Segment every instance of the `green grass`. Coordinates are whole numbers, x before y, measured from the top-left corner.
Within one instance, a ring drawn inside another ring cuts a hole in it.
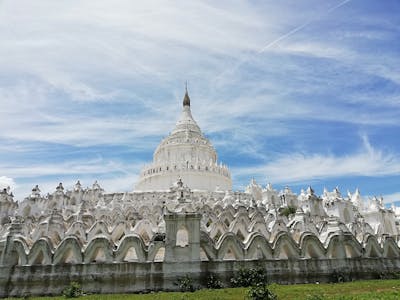
[[[346,283],[334,284],[307,284],[286,286],[280,285],[271,285],[271,289],[277,294],[279,299],[289,299],[294,300],[306,299],[308,298],[313,300],[313,296],[321,296],[322,299],[365,300],[378,300],[383,299],[396,300],[400,299],[400,280],[377,280],[373,281],[358,281]]]
[[[374,281],[359,281],[347,283],[333,284],[309,284],[287,285],[278,285],[274,284],[270,285],[271,290],[278,295],[278,299],[283,300],[364,300],[400,300],[400,280],[376,280]],[[171,293],[164,292],[160,293],[140,294],[106,295],[91,295],[79,297],[82,300],[119,300],[137,300],[141,299],[148,300],[152,299],[157,300],[240,300],[246,299],[245,298],[247,288],[228,288],[219,290],[200,290],[193,293],[181,293],[177,292]],[[31,297],[30,300],[47,300],[66,299],[61,297]]]

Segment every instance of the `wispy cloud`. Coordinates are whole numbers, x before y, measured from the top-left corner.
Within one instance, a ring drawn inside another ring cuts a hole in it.
[[[376,149],[370,144],[366,136],[362,136],[363,146],[358,152],[341,156],[317,154],[289,153],[285,154],[271,162],[258,167],[246,167],[233,170],[237,176],[248,176],[255,175],[260,178],[265,178],[271,182],[280,183],[284,184],[311,181],[316,179],[321,180],[329,178],[335,178],[357,176],[370,176],[374,177],[390,175],[396,175],[400,173],[400,156],[392,153],[384,153],[382,150]]]
[[[400,200],[400,192],[397,193],[382,195],[383,198],[385,203],[388,204],[394,203],[395,202],[399,202]],[[397,203],[396,203],[397,205],[399,204]]]
[[[105,188],[107,192],[132,191],[140,170],[144,163],[140,161],[133,164],[128,164],[116,161],[107,160],[100,157],[92,160],[67,161],[59,163],[47,163],[41,162],[38,164],[31,164],[28,166],[15,164],[11,165],[0,165],[0,170],[9,176],[0,176],[0,187],[5,187],[10,186],[15,195],[17,200],[21,200],[28,195],[32,186],[38,184],[43,193],[52,193],[55,189],[56,184],[61,180],[66,188],[71,188],[79,178],[83,185],[90,186],[95,180],[99,180],[100,184]]]
[[[141,4],[127,0],[86,2],[49,0],[38,3],[30,1],[1,1],[0,6],[0,139],[0,175],[12,178],[19,185],[31,180],[52,188],[59,178],[85,177],[90,181],[96,177],[106,180],[111,187],[126,187],[138,171],[144,152],[150,157],[159,140],[171,130],[179,113],[184,81],[188,80],[194,115],[200,126],[218,148],[221,160],[230,165],[235,165],[234,176],[242,186],[244,175],[251,177],[258,174],[280,182],[360,175],[377,176],[398,175],[400,144],[396,141],[400,111],[399,93],[400,89],[398,50],[399,30],[398,3],[387,1],[377,10],[373,1],[274,1],[270,2],[226,1],[147,1]],[[352,141],[359,131],[365,132],[374,142],[373,148],[368,141],[356,152]],[[108,169],[114,170],[112,179],[104,175]],[[107,158],[96,162],[96,155]],[[262,163],[261,167],[251,167],[256,162]],[[53,160],[57,154],[59,158],[58,166]]]
[[[110,161],[98,158],[93,160],[69,161],[58,163],[47,164],[42,162],[35,165],[25,166],[11,165],[13,166],[2,165],[1,169],[6,173],[13,177],[22,177],[26,178],[33,177],[39,177],[53,175],[63,176],[68,175],[73,175],[102,174],[116,172],[125,173],[129,173],[128,170],[137,170],[142,164],[140,163],[136,165],[126,165],[120,162]]]
[[[16,187],[16,183],[15,182],[12,178],[5,176],[0,176],[0,189],[3,189],[9,187],[12,189],[14,189]]]
[[[321,14],[309,20],[298,26],[269,43],[268,43],[259,50],[259,53],[262,53],[286,39],[300,31],[307,26],[316,21],[317,21],[331,13],[337,9],[345,5],[352,0],[344,0],[346,1],[341,1],[340,3],[333,6],[329,8]]]

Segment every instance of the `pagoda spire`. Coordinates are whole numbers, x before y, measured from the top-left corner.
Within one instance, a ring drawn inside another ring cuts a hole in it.
[[[189,106],[190,108],[190,99],[188,93],[187,85],[187,81],[186,80],[185,89],[185,93],[183,101],[183,106],[186,107],[184,106]]]

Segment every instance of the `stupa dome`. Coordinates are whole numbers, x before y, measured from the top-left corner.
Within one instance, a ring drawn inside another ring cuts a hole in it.
[[[230,173],[227,167],[217,162],[217,154],[215,149],[209,140],[204,135],[191,114],[190,99],[187,89],[183,101],[183,107],[181,115],[170,135],[163,139],[154,152],[152,164],[144,167],[141,173],[137,184],[134,190],[149,191],[166,190],[180,177],[189,188],[199,190],[215,191],[216,189],[223,190],[231,190],[232,188]]]

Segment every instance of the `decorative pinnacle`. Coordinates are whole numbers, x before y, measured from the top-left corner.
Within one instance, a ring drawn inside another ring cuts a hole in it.
[[[183,101],[183,106],[189,106],[190,108],[190,99],[188,93],[187,85],[187,81],[186,80],[185,87],[185,93]]]

